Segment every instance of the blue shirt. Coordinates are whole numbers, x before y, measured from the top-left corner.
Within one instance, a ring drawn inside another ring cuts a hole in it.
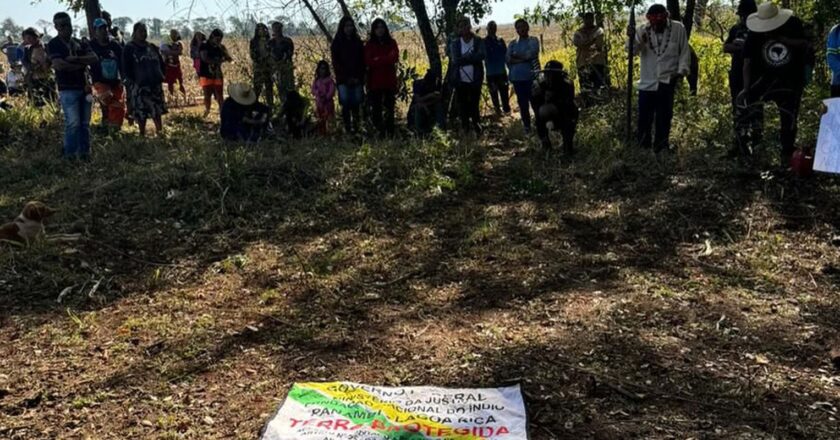
[[[535,77],[535,71],[539,69],[540,65],[539,60],[540,45],[538,39],[534,37],[529,37],[526,39],[519,38],[511,42],[508,48],[507,58],[510,72],[510,81],[532,81]],[[528,61],[522,62],[511,62],[511,56],[516,56],[519,58],[523,58]]]
[[[485,39],[486,53],[486,58],[485,62],[486,72],[487,76],[494,75],[502,75],[506,73],[506,64],[507,46],[502,38],[494,37],[495,38],[488,37]]]
[[[836,86],[840,85],[840,25],[836,25],[829,34],[827,45],[827,61],[830,68],[833,73],[833,77],[832,84]]]

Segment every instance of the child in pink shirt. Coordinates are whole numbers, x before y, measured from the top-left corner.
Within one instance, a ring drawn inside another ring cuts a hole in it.
[[[334,99],[336,92],[336,85],[331,75],[331,71],[328,61],[322,60],[317,63],[315,80],[312,85],[312,94],[315,100],[316,115],[318,119],[318,131],[322,134],[327,134],[329,122],[335,117],[335,110]]]

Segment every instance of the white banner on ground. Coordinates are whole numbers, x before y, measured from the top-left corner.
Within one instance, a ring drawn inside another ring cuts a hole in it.
[[[523,398],[519,385],[500,388],[476,389],[452,389],[432,387],[379,387],[346,382],[304,383],[294,384],[282,406],[264,429],[261,440],[470,440],[488,439],[527,440],[527,420]]]
[[[817,146],[814,159],[814,170],[830,173],[836,173],[840,174],[840,98],[834,98],[823,101],[828,108],[828,112],[822,116],[820,126],[818,137]]]

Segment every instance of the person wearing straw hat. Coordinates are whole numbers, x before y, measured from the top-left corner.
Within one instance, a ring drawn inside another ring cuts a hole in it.
[[[271,109],[265,105],[258,102],[256,93],[250,84],[238,83],[231,83],[228,88],[228,98],[224,101],[221,111],[221,122],[220,133],[223,139],[233,141],[258,142],[263,136],[267,128]]]
[[[748,36],[744,45],[743,90],[739,95],[737,104],[748,111],[742,112],[744,116],[737,122],[738,145],[743,155],[750,155],[746,133],[750,124],[751,110],[768,101],[774,102],[780,110],[781,130],[781,165],[786,168],[794,151],[798,116],[802,95],[806,81],[804,65],[809,45],[805,35],[802,21],[793,15],[793,10],[781,9],[773,3],[766,2],[759,5],[756,12],[751,14],[747,19]]]

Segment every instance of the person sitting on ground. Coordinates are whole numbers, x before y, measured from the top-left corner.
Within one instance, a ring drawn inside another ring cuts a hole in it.
[[[228,88],[228,96],[222,106],[220,132],[222,138],[229,141],[258,142],[264,137],[270,120],[270,110],[268,106],[258,102],[257,94],[250,85],[242,83],[232,83]]]
[[[55,102],[57,98],[55,88],[55,83],[52,77],[52,71],[49,57],[47,53],[46,48],[41,41],[41,34],[35,29],[30,27],[24,30],[22,34],[24,42],[24,56],[22,61],[23,65],[24,79],[29,100],[36,107],[42,107],[48,102]]]
[[[311,87],[311,91],[315,101],[315,109],[318,122],[317,127],[319,134],[327,134],[330,122],[335,116],[335,108],[334,99],[336,92],[336,86],[331,74],[329,63],[324,60],[320,60],[317,65],[315,78]]]
[[[607,55],[605,34],[603,29],[596,25],[594,13],[588,12],[583,15],[584,25],[574,33],[573,43],[577,49],[577,65],[580,84],[582,92],[598,91],[606,86],[607,64]]]
[[[444,119],[445,117],[442,96],[442,91],[441,76],[436,69],[429,69],[424,77],[415,80],[412,87],[413,93],[412,99],[407,117],[409,129],[418,136],[422,137],[430,134],[435,126],[443,130],[444,126]]]
[[[102,112],[102,125],[108,129],[118,131],[122,126],[125,116],[125,106],[124,101],[125,91],[122,81],[123,76],[122,67],[123,48],[114,40],[110,36],[108,23],[103,19],[99,18],[94,21],[94,37],[90,44],[91,49],[99,57],[99,61],[90,68],[90,73],[93,83],[94,94],[100,104]]]
[[[544,148],[551,149],[550,131],[557,130],[561,132],[563,140],[563,149],[566,154],[570,155],[574,153],[574,139],[579,115],[579,111],[575,101],[575,87],[562,63],[558,61],[553,60],[546,63],[545,68],[534,83],[533,94],[534,104],[537,109],[537,132]]]
[[[749,32],[744,46],[743,89],[738,98],[738,105],[748,109],[768,101],[774,102],[779,109],[781,128],[781,149],[780,160],[782,168],[787,168],[794,152],[797,130],[797,120],[806,79],[805,60],[810,44],[805,37],[802,21],[793,15],[793,11],[779,8],[774,3],[766,2],[758,6],[757,12],[750,15],[746,21]],[[749,122],[745,116],[739,123],[736,132],[742,134],[746,131],[742,127]],[[750,151],[742,147],[742,154],[748,155]],[[746,145],[746,141],[742,139],[738,145]],[[743,113],[748,116],[749,111]]]
[[[306,116],[308,105],[306,100],[297,90],[293,90],[286,93],[283,102],[279,116],[289,135],[294,139],[299,139],[310,134],[311,130],[311,120]]]
[[[495,21],[490,21],[487,26],[487,35],[485,39],[486,55],[485,65],[488,88],[492,104],[497,115],[507,114],[511,113],[510,102],[509,82],[506,65],[507,46],[503,38],[497,36],[497,25]]]
[[[167,84],[170,102],[176,98],[175,91],[175,83],[178,82],[180,94],[186,99],[186,92],[183,81],[183,74],[180,59],[184,50],[181,36],[178,30],[172,28],[166,41],[161,44],[160,49],[165,62],[165,83]]]
[[[145,23],[139,22],[134,25],[132,36],[132,41],[127,44],[123,53],[123,62],[126,86],[128,86],[129,106],[133,119],[138,125],[140,135],[145,137],[147,120],[152,118],[158,136],[163,135],[162,116],[168,112],[162,88],[165,66],[163,58],[158,48],[147,41],[148,32]]]
[[[830,31],[827,41],[827,61],[833,76],[832,75],[831,90],[831,97],[840,97],[840,24],[836,24]]]
[[[223,98],[224,88],[224,76],[222,67],[223,63],[233,61],[226,48],[222,43],[224,36],[223,30],[218,29],[214,29],[211,33],[208,40],[200,46],[200,56],[201,60],[199,73],[200,83],[204,93],[205,118],[209,115],[213,97],[215,99],[219,107],[221,107]]]
[[[454,76],[451,81],[455,84],[456,97],[458,101],[459,115],[463,130],[473,130],[481,134],[480,116],[480,106],[482,85],[484,81],[484,61],[486,57],[486,51],[484,40],[473,33],[469,17],[463,17],[457,21],[460,37],[452,43],[450,50],[453,69],[450,74]]]

